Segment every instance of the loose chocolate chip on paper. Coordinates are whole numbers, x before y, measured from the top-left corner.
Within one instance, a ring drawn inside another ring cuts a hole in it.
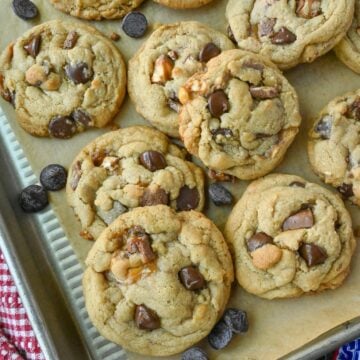
[[[183,267],[179,272],[179,277],[181,282],[187,290],[196,291],[194,290],[199,290],[203,289],[206,285],[206,282],[203,276],[200,272],[197,267],[193,266]]]
[[[187,211],[191,210],[196,209],[198,205],[200,200],[200,196],[198,191],[196,187],[192,188],[192,189],[185,185],[180,190],[179,195],[177,199],[177,210],[180,211]]]
[[[215,326],[212,330],[208,336],[208,341],[211,346],[215,349],[217,350],[225,348],[230,342],[232,340],[233,334],[232,329],[226,324],[224,320],[220,320]]]
[[[69,32],[64,42],[63,47],[65,49],[73,49],[76,44],[79,37],[78,33],[74,30]]]
[[[214,43],[210,42],[205,45],[200,52],[199,56],[199,60],[206,63],[211,59],[217,56],[221,53],[221,49],[216,45]]]
[[[140,200],[140,206],[150,206],[162,204],[164,205],[168,205],[169,199],[168,195],[165,190],[160,187],[152,188],[154,187],[147,187],[144,191],[144,192]]]
[[[233,201],[233,197],[231,193],[225,187],[220,184],[218,184],[214,183],[209,186],[209,196],[216,206],[231,205]]]
[[[141,305],[136,306],[135,315],[135,321],[136,325],[139,329],[146,330],[154,330],[160,328],[160,319],[156,312],[149,308],[143,304]]]
[[[128,13],[124,18],[122,24],[122,28],[125,33],[129,36],[135,38],[139,38],[143,36],[146,32],[148,25],[147,19],[146,19],[145,15],[140,12],[136,11],[135,11]]]
[[[337,189],[343,196],[343,197],[347,199],[353,196],[354,196],[353,187],[353,186],[354,185],[350,184],[343,183],[342,185],[337,188]]]
[[[74,84],[84,84],[91,80],[93,76],[93,71],[89,68],[87,64],[83,62],[78,63],[73,65],[69,64],[68,63],[65,67],[65,71],[66,75],[69,79],[73,81]]]
[[[197,347],[194,347],[189,349],[182,354],[181,360],[209,360],[209,358],[205,351]]]
[[[209,110],[211,114],[214,118],[220,118],[224,113],[228,112],[230,107],[228,98],[226,94],[223,90],[217,90],[211,94],[208,98],[208,104]]]
[[[38,10],[35,4],[29,0],[13,0],[12,3],[12,7],[15,14],[19,17],[24,20],[28,20],[36,18],[38,15]]]
[[[143,153],[139,156],[139,160],[142,165],[146,168],[152,172],[154,172],[158,170],[164,169],[167,165],[165,157],[159,152],[155,151],[147,151]]]
[[[67,178],[67,173],[66,169],[62,166],[58,164],[50,164],[43,169],[40,174],[40,182],[45,189],[48,190],[52,191],[56,191],[60,190],[65,187]]]
[[[314,244],[302,244],[299,249],[299,253],[300,255],[306,262],[309,267],[315,266],[324,263],[328,256],[327,255],[324,249]]]
[[[41,41],[41,37],[40,35],[36,35],[26,44],[24,46],[25,51],[31,56],[34,58],[37,56],[40,50]]]
[[[307,208],[307,209],[302,210],[290,216],[286,219],[285,220],[282,226],[283,231],[293,230],[297,229],[310,228],[314,225],[314,217],[311,209]]]
[[[261,247],[267,244],[273,244],[273,238],[265,233],[263,232],[257,232],[259,233],[255,233],[251,238],[247,240],[247,248],[249,252],[252,252]]]
[[[238,334],[242,334],[247,332],[249,327],[248,319],[247,314],[245,311],[238,309],[232,308],[228,308],[225,312],[223,316],[223,319],[226,324],[230,327],[233,333]]]
[[[36,185],[30,185],[21,191],[19,198],[19,203],[23,211],[30,213],[39,211],[45,208],[48,204],[48,198],[46,190],[42,186]]]
[[[70,138],[75,134],[77,129],[76,124],[72,118],[67,116],[59,116],[61,115],[54,117],[50,122],[48,127],[49,133],[52,136],[56,138],[66,139]]]
[[[278,32],[274,33],[271,37],[271,42],[276,45],[283,45],[290,44],[296,41],[297,38],[295,34],[285,27],[281,27]]]

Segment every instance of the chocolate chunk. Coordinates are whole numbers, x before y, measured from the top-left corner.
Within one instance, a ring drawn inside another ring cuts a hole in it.
[[[73,165],[72,172],[72,177],[70,183],[70,187],[71,187],[73,191],[75,191],[77,187],[81,177],[82,173],[81,167],[81,163],[82,162],[78,161]]]
[[[206,63],[211,59],[217,56],[221,53],[221,49],[216,45],[214,43],[210,42],[205,45],[200,52],[199,57],[200,62],[204,62]]]
[[[181,360],[209,360],[209,358],[205,351],[197,347],[194,347],[189,349],[182,354]]]
[[[71,116],[79,125],[87,127],[91,127],[94,126],[94,122],[91,119],[90,115],[85,112],[85,111],[81,109],[77,109],[72,112]]]
[[[171,109],[177,113],[180,113],[181,109],[181,105],[179,101],[169,98],[167,103],[170,109]]]
[[[76,124],[72,118],[67,116],[59,116],[61,115],[54,117],[50,122],[48,126],[49,134],[54,137],[57,138],[66,139],[70,138],[75,134],[77,129]]]
[[[191,210],[196,209],[198,205],[200,200],[200,196],[198,191],[196,187],[192,188],[192,189],[185,185],[180,190],[179,195],[177,199],[177,210],[180,211],[187,211]]]
[[[212,116],[216,118],[220,118],[222,114],[228,112],[230,107],[227,95],[226,94],[223,90],[216,90],[215,92],[211,94],[208,98],[208,104],[209,110]]]
[[[99,217],[108,225],[110,224],[122,214],[128,211],[128,209],[122,204],[118,201],[113,201],[113,206],[110,210],[106,211],[103,210],[99,207],[97,207],[96,212]]]
[[[134,226],[128,230],[127,235],[127,242],[126,247],[129,254],[140,253],[142,261],[145,264],[155,260],[156,256],[152,249],[150,242],[150,238],[148,234],[144,230],[141,226]]]
[[[67,178],[67,173],[66,169],[62,166],[57,164],[50,164],[43,169],[40,174],[40,182],[42,185],[46,190],[55,191],[59,190],[65,187]]]
[[[165,190],[160,187],[152,188],[154,187],[147,187],[144,192],[140,200],[140,206],[150,206],[162,204],[164,205],[168,205],[169,199],[168,195]]]
[[[305,188],[306,185],[304,183],[296,181],[293,182],[288,185],[292,187],[296,187]]]
[[[296,0],[297,7],[296,8],[296,14],[301,17],[308,19],[310,19],[317,16],[321,14],[321,0]]]
[[[277,88],[269,86],[250,86],[249,90],[253,98],[259,99],[262,100],[275,98],[279,96],[279,92]]]
[[[231,138],[233,135],[233,133],[231,129],[225,128],[219,128],[217,129],[213,129],[210,131],[213,136],[216,137],[217,135],[221,135],[227,138]]]
[[[209,196],[216,206],[229,205],[231,205],[233,201],[233,197],[231,193],[225,187],[220,184],[218,184],[214,183],[209,186]]]
[[[24,46],[25,51],[31,56],[34,58],[37,56],[40,50],[41,41],[41,37],[40,35],[36,35],[25,45]]]
[[[64,42],[63,47],[65,49],[73,49],[76,44],[79,37],[78,33],[74,30],[69,32]]]
[[[159,152],[155,151],[147,151],[143,153],[139,156],[139,160],[142,165],[146,168],[152,172],[154,172],[158,170],[166,168],[167,165],[165,157]]]
[[[15,14],[19,17],[24,20],[28,20],[36,18],[38,15],[38,10],[35,4],[29,0],[13,0],[12,3],[12,7]]]
[[[343,183],[342,185],[337,188],[337,190],[341,193],[343,197],[347,199],[353,196],[354,196],[353,187],[353,186],[354,185],[350,184]]]
[[[65,71],[66,75],[69,79],[73,81],[74,84],[84,84],[91,80],[93,76],[93,71],[89,68],[87,64],[83,62],[74,65],[68,64],[65,67]]]
[[[106,150],[105,150],[101,148],[100,149],[96,149],[91,153],[91,157],[92,161],[95,166],[101,166],[105,157],[108,155]]]
[[[234,183],[235,181],[235,177],[231,175],[216,171],[212,169],[208,169],[208,174],[209,178],[217,181],[224,182],[230,182]]]
[[[274,27],[276,23],[276,19],[272,18],[266,18],[260,22],[258,30],[258,33],[260,37],[265,36],[270,36],[274,34]]]
[[[358,98],[350,105],[348,107],[347,111],[345,115],[350,118],[352,118],[358,121],[360,120],[360,99]]]
[[[251,238],[247,240],[247,248],[249,252],[252,252],[261,247],[267,244],[273,244],[273,238],[265,233],[263,232],[257,232],[259,233],[255,233]]]
[[[290,44],[296,41],[297,38],[295,34],[285,27],[281,27],[278,32],[274,33],[271,37],[271,40],[272,44],[279,45],[283,45]]]
[[[229,38],[232,42],[236,44],[236,40],[233,32],[229,24],[227,27],[227,33]]]
[[[21,191],[19,198],[19,203],[23,211],[30,213],[39,211],[45,208],[48,204],[48,198],[46,190],[42,186],[36,185],[30,185]]]
[[[324,249],[314,244],[302,244],[299,249],[299,253],[300,255],[306,262],[309,267],[315,266],[324,263],[328,256],[327,255]]]
[[[223,316],[223,319],[226,324],[230,327],[233,333],[238,334],[242,334],[247,332],[249,327],[248,318],[247,319],[247,314],[245,311],[233,308],[228,308],[225,312]]]
[[[154,330],[160,328],[160,319],[156,313],[156,312],[150,309],[143,304],[142,305],[138,305],[136,306],[135,315],[135,321],[136,325],[139,329],[146,330]]]
[[[285,220],[282,226],[283,231],[292,230],[296,229],[311,228],[314,224],[314,217],[311,209],[307,208],[307,209],[302,210],[292,215],[286,219]]]
[[[206,282],[204,278],[200,272],[197,267],[193,266],[183,267],[179,272],[179,277],[181,282],[187,290],[193,290],[191,291],[199,290],[203,289],[206,285]]]
[[[329,139],[331,135],[332,125],[333,118],[329,115],[326,115],[317,123],[314,129],[314,131],[320,135],[322,139]]]
[[[139,38],[143,36],[146,32],[147,31],[148,23],[146,17],[142,13],[137,11],[132,11],[134,12],[129,12],[124,18],[122,22],[122,28],[125,33],[129,36],[133,38]]]
[[[224,320],[220,320],[215,326],[212,330],[208,336],[208,341],[211,346],[212,347],[217,350],[225,348],[230,342],[232,340],[233,334],[232,329],[226,324]]]

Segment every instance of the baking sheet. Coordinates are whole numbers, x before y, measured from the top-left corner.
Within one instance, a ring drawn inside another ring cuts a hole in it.
[[[210,359],[274,359],[284,356],[333,328],[360,315],[360,271],[359,246],[353,260],[351,274],[341,288],[318,295],[289,300],[262,300],[245,292],[235,284],[229,306],[235,306],[247,310],[250,320],[250,330],[246,335],[235,338],[226,350],[212,351],[204,344],[210,354]],[[289,150],[283,163],[276,171],[300,175],[311,181],[322,183],[311,170],[308,162],[306,150],[307,132],[311,125],[311,120],[322,107],[334,97],[360,87],[360,77],[346,68],[330,53],[312,64],[301,65],[285,74],[296,89],[299,95],[303,123],[299,134]],[[10,105],[2,101],[1,105],[12,124],[13,129],[23,148],[36,174],[39,175],[42,168],[50,163],[61,163],[67,168],[78,151],[90,141],[111,128],[86,132],[68,140],[35,138],[24,132],[16,123],[14,112]],[[164,8],[148,0],[140,8],[146,15],[153,29],[160,23],[184,20],[197,20],[208,24],[220,31],[225,31],[225,7],[228,0],[217,0],[201,9],[188,11],[177,11]],[[25,22],[15,16],[11,9],[11,0],[0,0],[0,48],[3,49],[7,43],[32,26],[51,19],[65,19],[69,21],[81,21],[70,17],[54,9],[47,0],[34,0],[40,9],[41,17],[34,22]],[[51,193],[51,203],[81,263],[92,243],[82,239],[79,235],[80,227],[71,210],[66,203],[65,192]],[[120,21],[91,22],[107,35],[114,31],[121,35],[121,40],[117,43],[127,61],[146,38],[139,40],[130,39],[121,30]],[[114,123],[124,127],[133,124],[147,123],[135,111],[128,97]],[[206,212],[221,229],[231,208],[221,209],[210,206]],[[226,185],[238,200],[246,187],[248,182],[240,182]],[[347,207],[351,213],[355,228],[360,226],[359,209],[347,203]],[[142,358],[129,353],[130,360]]]

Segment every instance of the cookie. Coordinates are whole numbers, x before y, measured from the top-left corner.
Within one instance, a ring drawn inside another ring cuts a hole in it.
[[[310,183],[298,176],[273,174],[251,183],[231,213],[225,228],[225,235],[234,254],[237,280],[244,289],[253,294],[267,299],[297,297],[306,293],[314,293],[340,286],[348,274],[351,258],[355,248],[355,239],[353,234],[351,218],[339,196],[316,184]]]
[[[184,152],[170,142],[166,136],[155,129],[143,126],[133,126],[108,133],[96,139],[84,148],[77,156],[70,167],[67,185],[67,197],[81,223],[84,237],[97,238],[106,227],[121,214],[134,207],[162,204],[168,205],[177,210],[202,210],[204,203],[204,182],[202,170],[191,162],[186,161]]]
[[[229,297],[233,278],[233,268],[230,254],[222,234],[210,220],[200,213],[193,211],[176,213],[167,206],[159,205],[152,207],[137,208],[126,214],[122,215],[105,230],[94,244],[86,260],[87,268],[84,274],[83,285],[86,307],[93,323],[104,337],[122,346],[128,350],[148,356],[168,356],[182,351],[204,338],[211,330],[223,313]]]
[[[196,22],[181,22],[162,26],[153,33],[129,62],[128,80],[128,88],[129,94],[139,113],[156,127],[170,136],[178,137],[178,113],[181,107],[178,97],[178,91],[188,78],[196,72],[204,69],[208,60],[225,50],[232,49],[233,45],[226,36],[206,26]]]
[[[158,3],[165,6],[176,9],[180,9],[197,8],[207,4],[211,2],[213,0],[154,0],[154,2]]]
[[[226,16],[229,23],[229,36],[238,44],[239,48],[261,54],[270,59],[281,69],[287,69],[295,66],[300,63],[311,62],[331,49],[340,41],[347,31],[351,23],[354,12],[354,0],[332,1],[310,0],[295,0],[291,1],[281,0],[229,0],[226,11]]]
[[[360,206],[360,97],[360,89],[334,99],[322,110],[309,133],[308,152],[310,162],[313,169],[320,178],[327,183],[333,186],[347,199]]]
[[[0,93],[4,99],[12,103],[15,109],[18,121],[23,128],[32,135],[43,136],[51,136],[59,138],[69,138],[78,132],[93,127],[100,128],[108,124],[117,113],[122,103],[126,89],[126,68],[120,53],[110,40],[106,38],[94,28],[75,22],[65,22],[56,20],[44,23],[31,29],[7,47],[0,57]]]
[[[353,21],[351,26],[346,35],[334,49],[337,56],[342,62],[355,72],[360,74],[360,35],[359,31],[360,23],[360,0],[355,0],[355,13]]]
[[[208,63],[206,71],[196,74],[186,82],[179,92],[179,98],[183,106],[179,118],[180,128],[180,134],[188,151],[201,159],[207,167],[218,172],[232,175],[244,180],[257,178],[269,172],[280,163],[298,131],[301,120],[297,96],[295,91],[282,74],[273,64],[261,56],[240,50],[230,50],[223,53]]]
[[[139,6],[144,0],[100,0],[102,1],[94,0],[79,1],[77,0],[49,0],[57,9],[76,17],[89,20],[116,19],[121,18],[129,12]]]

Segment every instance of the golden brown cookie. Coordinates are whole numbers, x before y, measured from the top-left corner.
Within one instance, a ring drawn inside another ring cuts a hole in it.
[[[214,0],[153,0],[153,1],[162,5],[170,7],[176,9],[183,9],[196,8],[200,7],[209,3]]]

